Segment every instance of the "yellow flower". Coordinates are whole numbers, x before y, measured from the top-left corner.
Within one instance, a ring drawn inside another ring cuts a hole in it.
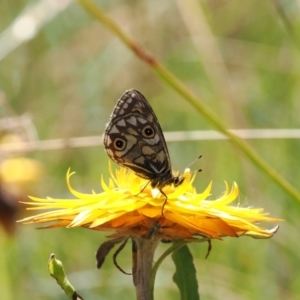
[[[235,182],[230,190],[227,184],[224,194],[216,200],[208,200],[212,186],[211,182],[203,193],[197,193],[192,184],[194,177],[188,169],[184,174],[185,179],[181,185],[176,188],[172,185],[163,187],[163,191],[168,196],[162,215],[162,207],[166,199],[158,190],[152,188],[148,181],[123,168],[116,170],[114,175],[110,167],[111,177],[107,185],[101,177],[101,184],[104,191],[100,193],[85,194],[75,191],[70,184],[70,178],[74,173],[67,172],[67,182],[69,189],[76,199],[42,199],[30,197],[34,202],[25,202],[34,210],[43,210],[56,209],[38,215],[26,218],[19,222],[38,223],[53,222],[43,228],[49,228],[65,226],[70,228],[79,226],[102,231],[114,231],[111,237],[132,236],[145,237],[153,226],[154,221],[158,222],[161,228],[157,234],[158,237],[166,239],[191,239],[202,237],[220,239],[227,236],[236,237],[244,235],[251,236],[255,238],[270,238],[276,233],[278,226],[268,230],[254,224],[262,222],[276,222],[281,220],[268,217],[268,213],[264,213],[262,208],[249,208],[230,205],[236,198],[238,194],[238,187]]]

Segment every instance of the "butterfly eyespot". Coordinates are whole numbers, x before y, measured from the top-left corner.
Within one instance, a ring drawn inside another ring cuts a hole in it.
[[[122,140],[124,139],[116,138],[114,141],[114,146],[117,150],[121,151],[125,149],[126,145],[126,141]]]
[[[150,125],[145,126],[142,130],[142,135],[146,138],[153,138],[155,134],[155,131],[153,129]]]

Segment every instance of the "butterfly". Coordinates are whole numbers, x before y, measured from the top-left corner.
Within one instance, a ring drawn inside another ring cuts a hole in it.
[[[185,179],[182,175],[178,176],[173,174],[169,153],[163,133],[155,113],[146,99],[138,90],[130,89],[125,92],[118,101],[113,111],[109,122],[105,130],[103,142],[106,151],[110,158],[116,163],[133,171],[136,175],[148,180],[151,184],[151,188],[156,188],[167,198],[167,197],[161,189],[167,185],[179,186]]]

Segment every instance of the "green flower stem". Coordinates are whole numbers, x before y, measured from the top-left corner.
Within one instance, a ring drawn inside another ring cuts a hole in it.
[[[184,240],[177,240],[173,242],[172,246],[167,249],[159,258],[154,265],[152,269],[149,281],[150,289],[150,294],[152,295],[152,299],[151,297],[150,300],[153,300],[153,295],[155,279],[156,275],[157,272],[159,267],[165,258],[175,251],[182,247],[182,246],[186,245],[192,241]],[[193,242],[200,243],[208,242],[211,239],[204,237],[201,239],[197,240],[193,240]]]
[[[245,154],[257,167],[263,171],[274,181],[291,196],[300,202],[300,194],[298,190],[293,187],[290,183],[281,176],[267,163],[243,140],[231,132],[227,131],[226,126],[221,122],[219,117],[187,88],[181,81],[170,72],[158,61],[149,54],[144,51],[132,38],[123,31],[121,27],[102,10],[101,10],[99,6],[92,1],[88,0],[78,0],[81,5],[92,15],[101,22],[118,37],[144,61],[154,69],[158,75],[162,78],[180,94],[200,113],[213,125],[221,132],[225,135],[237,146],[242,150]]]
[[[175,242],[174,242],[172,246],[167,249],[159,258],[154,265],[152,269],[149,281],[150,290],[150,294],[151,296],[150,300],[153,300],[154,290],[155,277],[159,267],[165,258],[171,254],[173,252],[177,250],[184,245],[188,244],[189,242],[183,240],[179,240]]]
[[[154,255],[155,251],[160,240],[158,239],[148,239],[136,237],[132,239],[133,243],[133,281],[135,286],[136,292],[136,300],[153,300],[153,290],[150,290],[149,280],[151,273]]]

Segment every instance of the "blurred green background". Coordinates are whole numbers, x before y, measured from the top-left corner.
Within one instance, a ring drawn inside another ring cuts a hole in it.
[[[79,137],[101,136],[114,106],[117,100],[126,89],[135,88],[141,91],[150,102],[164,131],[214,130],[190,105],[132,53],[108,30],[89,15],[77,2],[68,0],[14,1],[0,1],[0,120],[2,144],[17,139],[32,141]],[[300,2],[289,0],[259,1],[217,0],[195,1],[143,0],[105,1],[96,2],[129,34],[176,75],[232,129],[292,129],[300,127],[300,36]],[[192,167],[204,169],[196,178],[195,184],[200,192],[213,180],[212,200],[216,198],[224,191],[224,179],[231,185],[235,180],[241,189],[237,204],[264,208],[271,216],[285,219],[276,235],[271,240],[256,240],[249,238],[227,238],[222,241],[213,241],[213,249],[208,259],[204,259],[207,248],[206,244],[192,245],[202,299],[300,299],[299,246],[300,206],[264,174],[251,164],[240,151],[227,140],[203,140],[168,142],[173,167],[181,171],[200,153],[204,157]],[[47,261],[52,252],[63,262],[70,279],[84,299],[135,299],[135,294],[131,277],[121,273],[114,267],[110,255],[101,270],[96,270],[94,255],[97,248],[105,239],[105,234],[83,229],[68,229],[36,230],[34,225],[18,224],[15,231],[11,223],[8,231],[0,226],[0,294],[2,299],[67,299],[60,288],[48,274]],[[67,147],[51,150],[52,140],[46,150],[24,151],[17,154],[0,152],[2,163],[15,157],[28,157],[39,163],[30,178],[30,167],[20,170],[14,167],[11,172],[29,177],[25,180],[1,180],[2,188],[19,200],[26,200],[28,194],[40,197],[70,198],[65,179],[68,167],[77,172],[71,181],[74,188],[81,192],[101,191],[99,179],[102,173],[108,179],[108,158],[101,145],[77,148]],[[249,139],[258,153],[295,187],[299,188],[300,139]],[[156,299],[179,299],[178,291],[172,280],[174,269],[171,259],[167,259],[160,269],[156,282]],[[128,272],[131,268],[131,250],[128,246],[119,256],[119,264]],[[24,211],[22,206],[15,218],[21,218],[33,213]],[[157,256],[169,246],[161,244]],[[275,224],[265,224],[271,228]]]

